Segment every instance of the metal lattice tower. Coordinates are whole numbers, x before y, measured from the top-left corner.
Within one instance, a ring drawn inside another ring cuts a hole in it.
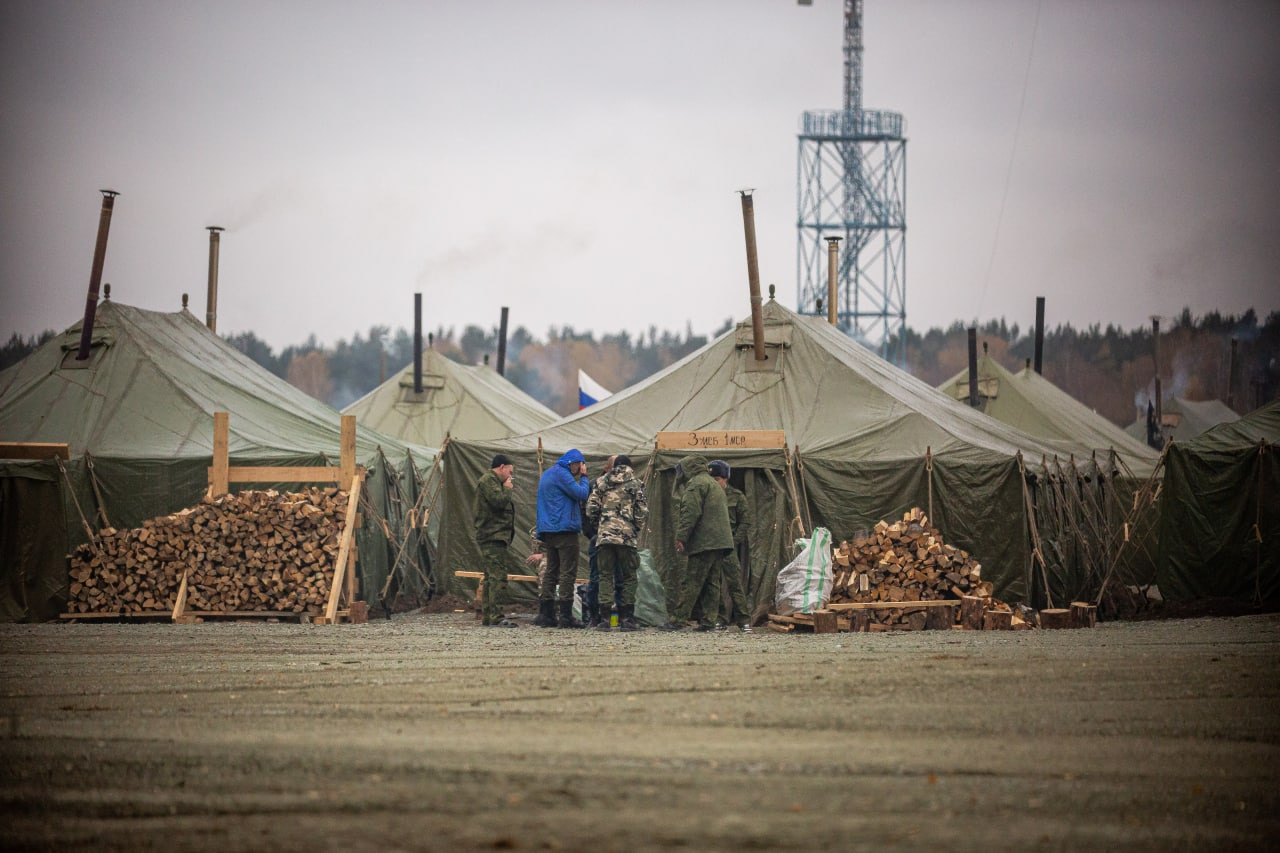
[[[862,109],[862,0],[844,0],[844,110],[804,112],[799,137],[797,192],[798,203],[797,308],[800,313],[824,315],[828,273],[826,236],[843,236],[838,266],[838,325],[842,330],[895,363],[903,362],[906,307],[905,235],[906,147],[901,113]]]

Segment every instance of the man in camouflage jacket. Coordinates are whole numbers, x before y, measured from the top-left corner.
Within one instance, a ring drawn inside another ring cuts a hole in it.
[[[638,567],[638,539],[648,514],[647,499],[643,483],[634,473],[629,456],[619,455],[614,458],[612,469],[599,479],[588,500],[586,511],[587,517],[598,522],[596,541],[599,576],[598,600],[603,604],[614,602],[615,570],[621,579],[621,594],[619,598],[619,628],[624,631],[635,631],[638,626],[634,617]],[[603,605],[597,630],[609,631],[612,626]]]

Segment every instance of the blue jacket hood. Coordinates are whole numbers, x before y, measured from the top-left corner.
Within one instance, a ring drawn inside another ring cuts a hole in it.
[[[585,456],[577,449],[575,448],[568,451],[558,459],[556,464],[567,469],[571,463],[576,463],[585,462]]]

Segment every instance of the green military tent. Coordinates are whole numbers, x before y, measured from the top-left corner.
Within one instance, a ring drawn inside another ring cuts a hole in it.
[[[81,323],[47,342],[21,362],[0,373],[0,442],[67,444],[70,460],[0,460],[0,561],[5,579],[0,594],[0,620],[47,620],[61,611],[67,591],[67,553],[103,527],[138,527],[144,520],[199,503],[206,490],[213,445],[213,413],[229,412],[231,465],[249,466],[336,466],[340,453],[341,415],[252,362],[210,331],[189,312],[159,313],[105,300],[98,308],[89,359],[77,360]],[[359,548],[358,574],[365,599],[377,604],[392,564],[410,589],[430,586],[426,541],[403,523],[407,510],[420,501],[424,470],[433,463],[433,451],[357,426],[357,459],[368,470],[362,505],[367,520],[357,537]]]
[[[1260,603],[1280,600],[1280,402],[1273,402],[1244,417],[1213,427],[1186,441],[1175,440],[1165,449],[1163,493],[1159,500],[1161,511],[1158,584],[1164,599],[1179,601],[1215,598],[1230,598]]]
[[[422,356],[420,392],[415,386],[415,365],[410,365],[344,409],[343,413],[357,416],[359,423],[409,442],[430,447],[442,447],[446,437],[480,440],[499,439],[535,431],[559,419],[559,415],[534,399],[490,367],[459,364],[433,350],[426,350]]]
[[[1046,587],[1055,603],[1073,594],[1069,563],[1036,546],[1036,505],[1053,499],[1058,514],[1089,511],[1078,499],[1085,476],[1096,488],[1116,471],[1111,459],[1097,459],[1084,444],[1038,439],[974,411],[889,364],[819,319],[798,315],[771,300],[762,307],[765,361],[755,359],[752,324],[741,323],[703,348],[632,387],[536,433],[496,442],[452,441],[445,453],[444,511],[440,540],[442,573],[479,567],[470,518],[475,483],[496,451],[508,454],[516,463],[517,522],[522,532],[533,525],[537,474],[571,447],[584,452],[595,474],[608,454],[627,453],[649,485],[651,516],[642,544],[651,549],[660,574],[668,577],[674,562],[670,500],[675,463],[693,448],[733,465],[732,483],[745,490],[752,510],[747,591],[757,617],[772,604],[776,572],[790,558],[795,538],[819,525],[829,528],[837,542],[918,505],[926,509],[947,540],[976,554],[997,595],[1016,602],[1044,597]],[[677,447],[658,451],[654,440],[658,432],[708,433],[719,430],[783,430],[787,447],[751,449]],[[523,554],[529,546],[524,536],[517,541]]]
[[[1117,458],[1134,478],[1145,479],[1151,475],[1159,459],[1159,453],[1112,422],[1086,406],[1029,367],[1013,373],[985,352],[977,361],[979,411],[1036,437],[1079,444],[1098,452],[1114,451]],[[969,372],[967,368],[937,387],[966,405],[970,394]]]
[[[1232,422],[1240,418],[1237,413],[1220,400],[1193,401],[1177,396],[1170,396],[1163,401],[1161,413],[1163,438],[1166,443],[1171,440],[1186,441],[1219,424]],[[1147,441],[1147,412],[1142,408],[1135,421],[1125,428],[1126,433],[1143,442]]]

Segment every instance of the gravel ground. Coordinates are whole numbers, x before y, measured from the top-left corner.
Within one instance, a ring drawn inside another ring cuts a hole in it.
[[[0,847],[7,849],[183,850],[738,849],[1276,849],[1280,838],[1280,615],[1103,624],[1091,631],[953,632],[820,635],[558,631],[531,627],[484,629],[464,613],[413,613],[359,625],[318,626],[278,623],[0,625]]]

